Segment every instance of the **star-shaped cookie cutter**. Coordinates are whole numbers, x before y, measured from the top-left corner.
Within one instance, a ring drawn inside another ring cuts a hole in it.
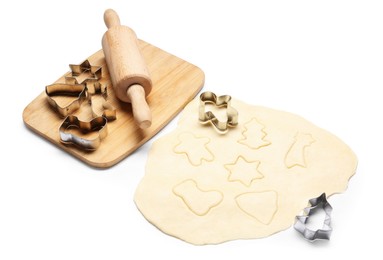
[[[83,101],[89,98],[88,89],[92,88],[95,89],[100,88],[101,85],[99,81],[102,76],[102,66],[94,66],[90,64],[89,60],[84,60],[81,64],[77,65],[71,64],[69,66],[71,70],[67,76],[65,76],[65,83],[56,83],[45,87],[45,91],[47,95],[49,104],[63,117],[65,117],[71,114],[78,109],[79,109]],[[65,106],[61,106],[54,100],[53,96],[77,96],[77,99],[74,100],[69,104]]]
[[[304,209],[304,215],[300,216],[296,216],[296,220],[294,226],[295,229],[302,234],[304,238],[311,242],[318,240],[329,240],[332,232],[331,222],[331,218],[332,206],[328,202],[326,198],[326,194],[322,193],[319,197],[311,199],[309,201],[310,206]],[[315,209],[319,209],[317,208],[322,208],[325,213],[325,218],[321,229],[313,230],[307,228],[307,223],[310,217],[315,214]]]
[[[101,79],[102,75],[102,67],[100,66],[95,66],[91,65],[89,61],[85,59],[81,64],[77,65],[71,64],[69,66],[71,70],[71,71],[65,78],[66,83],[71,84],[81,84],[85,83],[86,85],[91,84],[93,84],[97,82]]]
[[[219,96],[218,97],[212,92],[206,91],[208,92],[204,92],[200,95],[199,114],[199,120],[202,124],[206,124],[210,122],[218,132],[218,133],[223,134],[227,132],[229,127],[233,127],[237,126],[238,122],[238,114],[237,110],[231,107],[231,96],[227,95]],[[210,111],[206,111],[206,104],[213,104],[218,107],[225,107],[226,111],[227,121],[219,121],[217,117]]]

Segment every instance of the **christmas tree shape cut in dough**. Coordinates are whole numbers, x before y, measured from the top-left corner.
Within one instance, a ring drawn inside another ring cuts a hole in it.
[[[177,127],[171,132],[156,140],[149,151],[145,174],[136,191],[134,199],[138,208],[148,221],[165,233],[182,240],[197,245],[222,243],[229,240],[263,238],[287,229],[293,225],[295,218],[307,205],[307,201],[323,193],[328,196],[345,191],[349,181],[356,171],[357,161],[356,156],[348,146],[337,137],[297,115],[264,107],[249,105],[233,98],[230,104],[239,112],[238,126],[229,129],[226,134],[219,134],[210,126],[203,125],[198,121],[199,107],[199,97],[188,104],[180,115]],[[249,141],[254,130],[259,141],[246,145],[238,140]],[[261,140],[271,143],[266,146],[261,146]],[[239,167],[242,163],[248,167]]]
[[[252,118],[251,120],[244,125],[245,129],[242,133],[243,137],[245,138],[238,140],[238,142],[247,146],[250,148],[254,149],[258,149],[262,147],[267,146],[271,144],[272,143],[264,138],[268,135],[265,131],[265,126],[259,122],[256,118]]]

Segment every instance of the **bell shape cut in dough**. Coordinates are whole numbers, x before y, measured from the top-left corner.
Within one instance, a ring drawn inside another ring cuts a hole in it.
[[[210,124],[202,124],[198,121],[199,101],[198,97],[187,105],[181,114],[176,129],[155,141],[150,148],[146,165],[146,172],[135,193],[134,199],[138,208],[148,221],[167,234],[196,245],[216,244],[231,240],[263,238],[289,228],[294,224],[295,218],[306,207],[309,200],[325,192],[328,196],[346,191],[350,178],[354,175],[357,165],[357,158],[351,149],[337,137],[297,115],[264,107],[249,105],[233,98],[230,103],[239,113],[238,125],[229,129],[227,133],[219,135]]]
[[[277,211],[277,193],[274,191],[264,191],[262,192],[250,192],[238,195],[235,199],[238,206],[243,212],[254,218],[267,226],[272,220],[274,215]]]

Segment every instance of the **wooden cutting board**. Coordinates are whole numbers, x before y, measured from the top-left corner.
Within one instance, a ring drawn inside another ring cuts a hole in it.
[[[139,40],[140,48],[150,72],[153,84],[152,92],[147,96],[147,101],[152,112],[152,124],[150,128],[142,130],[135,123],[132,114],[131,105],[120,101],[115,97],[102,50],[87,58],[93,66],[102,66],[102,82],[108,85],[108,101],[116,108],[117,119],[107,123],[108,135],[101,141],[101,145],[95,151],[86,151],[73,145],[68,145],[60,143],[59,128],[64,120],[48,103],[45,90],[38,96],[24,109],[23,116],[24,123],[32,130],[67,152],[89,165],[100,168],[106,168],[114,165],[122,160],[155,135],[180,112],[189,101],[193,99],[203,86],[205,77],[203,71],[199,68],[146,42]],[[91,120],[81,118],[85,114],[83,106],[74,114],[79,116],[81,120]],[[67,72],[54,83],[64,83]],[[41,86],[43,91],[46,86]]]

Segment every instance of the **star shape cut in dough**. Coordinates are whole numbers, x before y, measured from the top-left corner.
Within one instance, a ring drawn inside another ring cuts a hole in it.
[[[234,163],[229,164],[225,164],[224,167],[230,172],[228,177],[228,181],[234,182],[235,181],[241,182],[245,186],[249,187],[253,181],[257,179],[261,179],[264,177],[262,173],[258,170],[259,164],[260,166],[260,161],[248,161],[244,158],[245,157],[239,156]]]

